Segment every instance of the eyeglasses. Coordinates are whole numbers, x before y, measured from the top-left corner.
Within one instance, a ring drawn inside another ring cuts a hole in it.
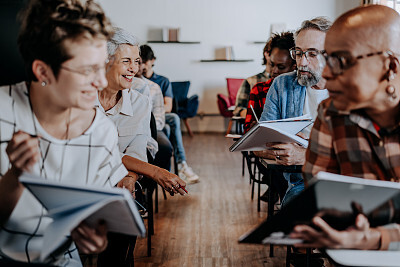
[[[92,66],[88,66],[81,69],[74,69],[64,66],[60,66],[60,68],[74,73],[80,74],[84,76],[92,76],[94,77],[97,73],[101,71],[105,71],[105,66],[91,65]]]
[[[300,60],[303,56],[304,55],[307,60],[312,60],[316,59],[318,55],[324,52],[324,50],[321,51],[316,49],[311,49],[304,51],[300,50],[302,49],[296,48],[294,47],[289,50],[291,58],[294,60]]]
[[[350,68],[356,64],[358,60],[370,57],[379,55],[383,55],[386,57],[392,57],[394,56],[393,52],[389,51],[384,51],[374,52],[363,55],[356,56],[356,57],[352,56],[350,52],[346,51],[339,51],[337,52],[333,52],[330,56],[325,52],[321,54],[321,58],[323,62],[323,66],[327,64],[330,69],[331,73],[336,76],[342,74],[346,70]]]

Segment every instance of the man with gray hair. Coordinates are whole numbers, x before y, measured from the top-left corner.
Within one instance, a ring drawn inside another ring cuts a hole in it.
[[[276,78],[272,84],[268,92],[263,112],[260,119],[263,121],[290,118],[309,114],[314,120],[316,117],[318,104],[328,97],[328,92],[325,88],[325,81],[322,77],[323,68],[317,57],[323,50],[326,33],[331,26],[331,22],[323,17],[318,17],[311,20],[305,20],[295,34],[295,40],[296,46],[290,49],[290,55],[296,61],[297,67],[296,71],[281,75]],[[294,143],[268,143],[267,150],[255,153],[256,155],[264,158],[275,159],[278,164],[287,165],[303,165],[304,163],[306,148]],[[282,203],[284,205],[304,189],[304,184],[303,179],[300,173],[284,173],[284,177],[288,182],[288,189]],[[311,125],[298,134],[303,138],[308,139],[312,126]]]

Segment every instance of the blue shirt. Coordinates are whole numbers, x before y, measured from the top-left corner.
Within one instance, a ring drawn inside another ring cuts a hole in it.
[[[153,75],[148,79],[156,83],[160,86],[162,93],[164,97],[169,97],[173,98],[173,93],[171,84],[168,78],[165,77],[157,74],[153,72]]]
[[[295,117],[303,115],[303,110],[305,101],[306,93],[306,87],[299,84],[297,78],[296,71],[288,73],[282,74],[275,78],[268,92],[265,103],[263,111],[259,121],[273,120],[289,118]]]

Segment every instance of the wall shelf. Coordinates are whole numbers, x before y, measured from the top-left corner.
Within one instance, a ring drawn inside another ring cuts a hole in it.
[[[251,43],[256,44],[266,44],[267,41],[254,41]]]
[[[148,41],[148,43],[152,43],[169,44],[200,44],[200,42],[198,41]]]
[[[205,60],[200,60],[200,62],[251,62],[255,60],[252,59],[243,59],[231,60],[209,59],[210,60],[203,59]]]

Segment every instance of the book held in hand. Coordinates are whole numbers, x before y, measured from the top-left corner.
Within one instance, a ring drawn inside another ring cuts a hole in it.
[[[314,216],[318,216],[325,220],[331,227],[337,230],[343,230],[354,225],[356,216],[361,213],[367,217],[372,227],[387,224],[390,219],[380,215],[375,211],[381,211],[387,206],[383,206],[386,202],[392,199],[400,200],[400,183],[377,180],[372,180],[346,176],[324,172],[319,172],[309,183],[308,187],[288,203],[278,212],[264,221],[251,231],[243,235],[239,239],[239,243],[249,243],[290,245],[303,242],[300,240],[294,240],[289,237],[290,233],[296,225],[303,224],[314,226],[311,221]]]
[[[312,123],[312,120],[309,115],[303,115],[303,116],[285,119],[269,121],[260,121],[230,147],[230,151],[260,151],[266,149],[266,143],[272,142],[287,143],[298,143],[304,147],[308,147],[308,141],[296,135],[299,132]]]
[[[47,211],[47,216],[54,219],[47,228],[44,235],[43,248],[40,257],[45,259],[64,242],[66,236],[83,221],[91,226],[95,226],[100,220],[104,221],[107,227],[108,231],[118,233],[134,236],[144,236],[146,231],[143,221],[137,209],[129,190],[118,188],[105,188],[97,186],[79,185],[64,184],[55,181],[51,181],[26,173],[24,173],[19,180],[36,198],[43,206]]]

